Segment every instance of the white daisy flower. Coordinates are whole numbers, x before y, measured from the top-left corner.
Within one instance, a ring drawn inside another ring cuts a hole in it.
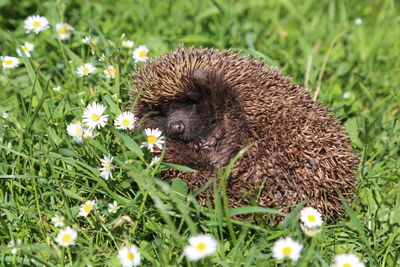
[[[322,226],[323,221],[321,217],[321,213],[320,213],[315,209],[311,207],[305,207],[307,208],[303,208],[300,212],[300,219],[306,227],[311,228],[319,227]]]
[[[356,25],[360,25],[363,24],[363,20],[360,18],[356,18],[354,22]]]
[[[82,136],[84,132],[84,130],[81,124],[81,122],[77,121],[79,122],[72,123],[67,126],[67,133],[71,136],[73,137],[74,141],[78,143],[83,141],[82,138]]]
[[[111,213],[117,213],[117,212],[120,207],[118,205],[117,201],[112,202],[114,203],[109,203],[108,206],[108,212]]]
[[[3,112],[2,117],[3,119],[7,119],[9,116],[10,115],[6,112]]]
[[[130,130],[134,129],[137,119],[132,112],[124,112],[120,114],[119,114],[115,121],[114,122],[115,127],[116,125],[116,129],[120,129],[124,130],[128,129]]]
[[[91,36],[84,36],[86,37],[82,39],[82,42],[86,44],[92,45],[96,45],[97,44],[97,40],[93,38],[93,40]]]
[[[91,39],[91,36],[85,36],[82,40],[82,42],[86,44],[90,43]]]
[[[133,48],[134,44],[134,42],[130,40],[125,40],[121,42],[122,47],[125,48],[130,49],[128,48]]]
[[[17,54],[21,57],[22,57],[22,52],[20,51],[24,51],[23,52],[29,59],[31,56],[30,52],[34,50],[34,45],[32,43],[26,42],[25,41],[24,45],[21,45],[21,47],[16,49]]]
[[[107,180],[110,178],[112,178],[112,172],[113,166],[112,168],[111,164],[113,160],[113,157],[104,155],[103,157],[104,158],[100,160],[101,162],[101,166],[103,167],[99,168],[100,172],[100,176],[106,180]]]
[[[94,138],[100,134],[96,133],[93,133],[93,129],[85,129],[83,133],[82,138],[85,140],[90,138]]]
[[[81,77],[86,76],[91,73],[93,73],[96,69],[96,67],[91,63],[86,63],[76,69],[76,73]]]
[[[349,99],[351,97],[351,93],[349,92],[344,92],[342,97],[345,99]]]
[[[17,67],[20,63],[19,59],[15,57],[8,56],[4,56],[2,57],[1,58],[2,64],[2,68],[5,69],[11,69]]]
[[[57,34],[60,39],[61,40],[65,40],[70,39],[71,35],[71,34],[75,29],[70,25],[66,23],[58,23],[57,25],[56,23],[56,28]]]
[[[58,244],[60,246],[66,247],[72,245],[74,245],[78,235],[77,231],[68,226],[64,230],[60,230],[55,240]]]
[[[60,86],[55,87],[51,88],[55,91],[57,91],[57,92],[61,90],[63,88]]]
[[[37,34],[41,31],[45,30],[50,28],[48,20],[45,17],[36,15],[34,16],[29,16],[24,22],[24,28],[26,29],[26,33],[34,32]]]
[[[81,206],[79,214],[80,216],[87,217],[91,210],[94,208],[95,202],[94,200],[90,200],[92,201],[87,201]]]
[[[154,156],[156,157],[153,157],[149,165],[149,166],[153,166],[154,165],[160,161],[160,157]]]
[[[110,65],[108,65],[104,71],[104,75],[108,78],[110,78],[114,79],[116,74],[116,68],[114,66]]]
[[[141,45],[133,51],[133,57],[136,63],[137,62],[146,61],[148,59],[147,55],[149,51],[147,47],[145,45]]]
[[[7,246],[9,248],[11,248],[11,252],[12,254],[16,254],[19,250],[19,248],[15,247],[20,245],[22,244],[22,240],[21,239],[17,239],[17,243],[16,245],[14,240],[12,240],[10,241]]]
[[[119,260],[120,258],[120,262],[123,267],[127,267],[138,266],[140,263],[141,257],[139,252],[135,246],[130,246],[132,247],[123,247],[119,250],[118,255]]]
[[[212,236],[208,235],[197,235],[199,236],[194,236],[189,238],[188,243],[189,241],[189,246],[184,247],[184,253],[188,258],[191,261],[196,261],[207,256],[211,255],[215,253],[217,249],[217,242]]]
[[[59,215],[56,215],[51,219],[54,224],[55,227],[60,227],[64,226],[64,217]]]
[[[319,227],[309,228],[302,224],[300,224],[300,226],[302,230],[305,234],[306,235],[310,237],[314,237],[315,236],[320,232],[321,232],[322,229]]]
[[[112,169],[111,164],[113,160],[113,157],[104,155],[103,157],[104,158],[99,161],[101,161],[102,169],[106,169],[110,170]]]
[[[287,257],[288,258],[294,261],[296,261],[300,258],[301,252],[303,245],[298,242],[293,240],[290,236],[286,238],[282,238],[276,241],[273,247],[272,248],[273,257],[278,260],[281,260]]]
[[[103,114],[105,110],[106,109],[104,105],[95,102],[93,103],[88,105],[83,114],[83,121],[87,126],[89,129],[93,129],[97,127],[99,129],[105,126],[108,120],[108,115],[103,115]]]
[[[162,136],[162,133],[158,128],[154,129],[153,129],[148,128],[144,129],[146,136],[146,142],[143,142],[141,146],[142,147],[147,147],[151,153],[152,151],[153,153],[154,146],[155,146],[160,149],[162,149],[164,142],[165,144],[164,136]]]
[[[366,266],[361,262],[358,257],[352,254],[337,254],[334,259],[334,265],[333,263],[332,267],[362,267]]]

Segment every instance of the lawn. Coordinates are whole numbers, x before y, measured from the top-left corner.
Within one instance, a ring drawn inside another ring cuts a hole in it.
[[[259,0],[237,1],[190,1],[186,0],[166,1],[104,1],[20,1],[2,0],[0,4],[0,53],[3,65],[0,76],[0,266],[120,266],[120,255],[134,263],[149,266],[331,266],[337,254],[353,254],[367,266],[400,266],[400,129],[399,120],[400,96],[400,7],[397,1],[320,1]],[[130,74],[143,63],[136,49],[148,48],[147,57],[155,58],[176,48],[180,45],[226,49],[255,58],[277,68],[308,90],[342,120],[351,138],[354,149],[360,158],[355,196],[342,217],[324,223],[316,237],[309,237],[300,229],[299,214],[303,202],[281,222],[277,223],[274,211],[250,214],[247,220],[235,221],[223,206],[224,198],[216,195],[217,205],[205,207],[199,205],[183,181],[175,180],[169,184],[157,178],[167,164],[160,162],[151,165],[152,157],[146,148],[140,146],[146,138],[140,129],[129,130],[117,129],[115,122],[131,101],[127,89],[133,87]],[[106,126],[88,133],[85,139],[73,138],[67,126],[80,121],[88,105],[96,102],[105,106]],[[216,252],[197,261],[190,261],[184,252],[189,244],[189,238],[202,233],[216,241]],[[287,236],[302,244],[301,256],[298,260],[276,259],[272,249],[278,240]],[[50,23],[47,28],[35,34],[35,25],[25,19],[34,15],[44,16]],[[18,55],[16,49],[22,45],[28,53]],[[77,69],[87,63],[87,69]],[[14,67],[16,58],[20,63]]]

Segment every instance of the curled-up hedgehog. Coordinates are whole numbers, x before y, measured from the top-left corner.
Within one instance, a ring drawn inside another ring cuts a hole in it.
[[[350,201],[355,184],[355,169],[358,163],[358,159],[353,152],[344,129],[339,121],[329,110],[313,100],[307,92],[278,71],[252,59],[216,49],[178,48],[177,50],[159,58],[147,62],[132,75],[136,89],[132,89],[132,97],[140,96],[134,110],[135,116],[144,117],[142,128],[157,127],[163,131],[167,138],[164,161],[194,168],[198,172],[184,172],[171,169],[165,171],[161,174],[163,179],[182,178],[193,192],[214,177],[218,166],[224,167],[243,148],[249,145],[249,149],[235,162],[227,182],[227,193],[230,206],[234,207],[251,204],[288,210],[304,199],[308,199],[307,205],[317,208],[326,215],[339,215],[342,211],[341,196]],[[197,197],[204,205],[211,190],[206,190]]]

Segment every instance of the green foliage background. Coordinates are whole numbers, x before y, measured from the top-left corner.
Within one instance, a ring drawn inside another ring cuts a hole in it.
[[[219,253],[196,264],[223,266],[261,266],[296,265],[327,266],[337,253],[355,253],[369,266],[395,266],[400,264],[400,181],[399,119],[400,49],[400,20],[399,3],[395,1],[320,1],[257,0],[239,1],[143,1],[14,1],[0,0],[0,55],[16,56],[15,49],[18,43],[29,41],[36,45],[31,59],[21,58],[21,67],[0,72],[0,113],[8,112],[9,118],[0,120],[0,265],[48,265],[101,266],[118,264],[117,251],[125,244],[135,244],[142,254],[142,264],[150,266],[197,265],[187,261],[181,252],[191,234],[207,232],[219,239]],[[129,39],[149,47],[149,57],[160,56],[182,44],[233,50],[254,57],[280,69],[306,88],[343,120],[361,159],[356,196],[346,215],[326,225],[322,233],[314,239],[307,239],[300,230],[295,212],[282,224],[275,226],[273,214],[253,214],[256,224],[231,220],[222,206],[217,204],[215,208],[199,206],[193,198],[187,195],[185,184],[177,180],[171,186],[154,178],[164,165],[154,168],[145,165],[151,159],[137,147],[143,139],[140,130],[126,136],[109,125],[95,139],[76,145],[66,133],[66,125],[80,118],[86,105],[97,100],[107,106],[112,120],[124,109],[129,97],[124,89],[132,87],[129,76],[135,65],[129,51],[120,47],[122,32]],[[305,245],[302,257],[298,263],[278,262],[272,258],[271,247],[279,237],[290,235]],[[58,231],[50,222],[54,214],[62,214],[79,233],[77,245],[63,250],[53,241]],[[27,16],[39,14],[48,18],[53,29],[37,34],[26,34],[22,23]],[[97,169],[104,153],[114,155],[116,168],[112,182],[102,180]],[[56,37],[54,25],[65,21],[76,29],[71,40],[61,42]],[[98,69],[97,73],[84,79],[76,76],[75,69],[84,62],[93,62]],[[86,219],[77,216],[80,205],[90,199],[97,199],[96,211]],[[115,80],[106,79],[101,73],[107,63],[118,66],[119,72]],[[16,256],[11,254],[6,243],[19,237],[24,242]],[[117,200],[122,209],[115,215],[106,213],[107,203]],[[87,35],[99,38],[98,44],[90,47],[80,41]],[[103,52],[106,56],[106,62],[97,61]],[[59,85],[63,87],[59,93],[50,89]],[[362,18],[363,24],[355,25],[356,18]],[[112,94],[116,94],[122,103],[115,100]]]

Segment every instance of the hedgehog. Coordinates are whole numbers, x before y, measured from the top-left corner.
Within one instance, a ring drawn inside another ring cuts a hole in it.
[[[150,60],[132,74],[135,89],[131,89],[131,97],[138,100],[134,108],[135,115],[143,119],[141,128],[160,128],[166,136],[165,162],[183,165],[198,170],[194,172],[185,172],[170,168],[161,173],[161,178],[168,181],[174,178],[180,178],[186,182],[192,192],[201,187],[215,177],[218,169],[226,167],[239,151],[245,151],[233,165],[226,185],[229,207],[237,207],[247,205],[256,205],[288,211],[304,200],[308,200],[307,205],[317,209],[328,217],[337,216],[343,213],[342,199],[351,201],[355,186],[358,158],[352,149],[349,138],[339,119],[332,114],[328,109],[313,99],[307,91],[277,70],[251,58],[242,56],[228,50],[222,51],[212,48],[179,48],[159,58]],[[204,206],[212,195],[212,185],[198,195],[198,201]]]

